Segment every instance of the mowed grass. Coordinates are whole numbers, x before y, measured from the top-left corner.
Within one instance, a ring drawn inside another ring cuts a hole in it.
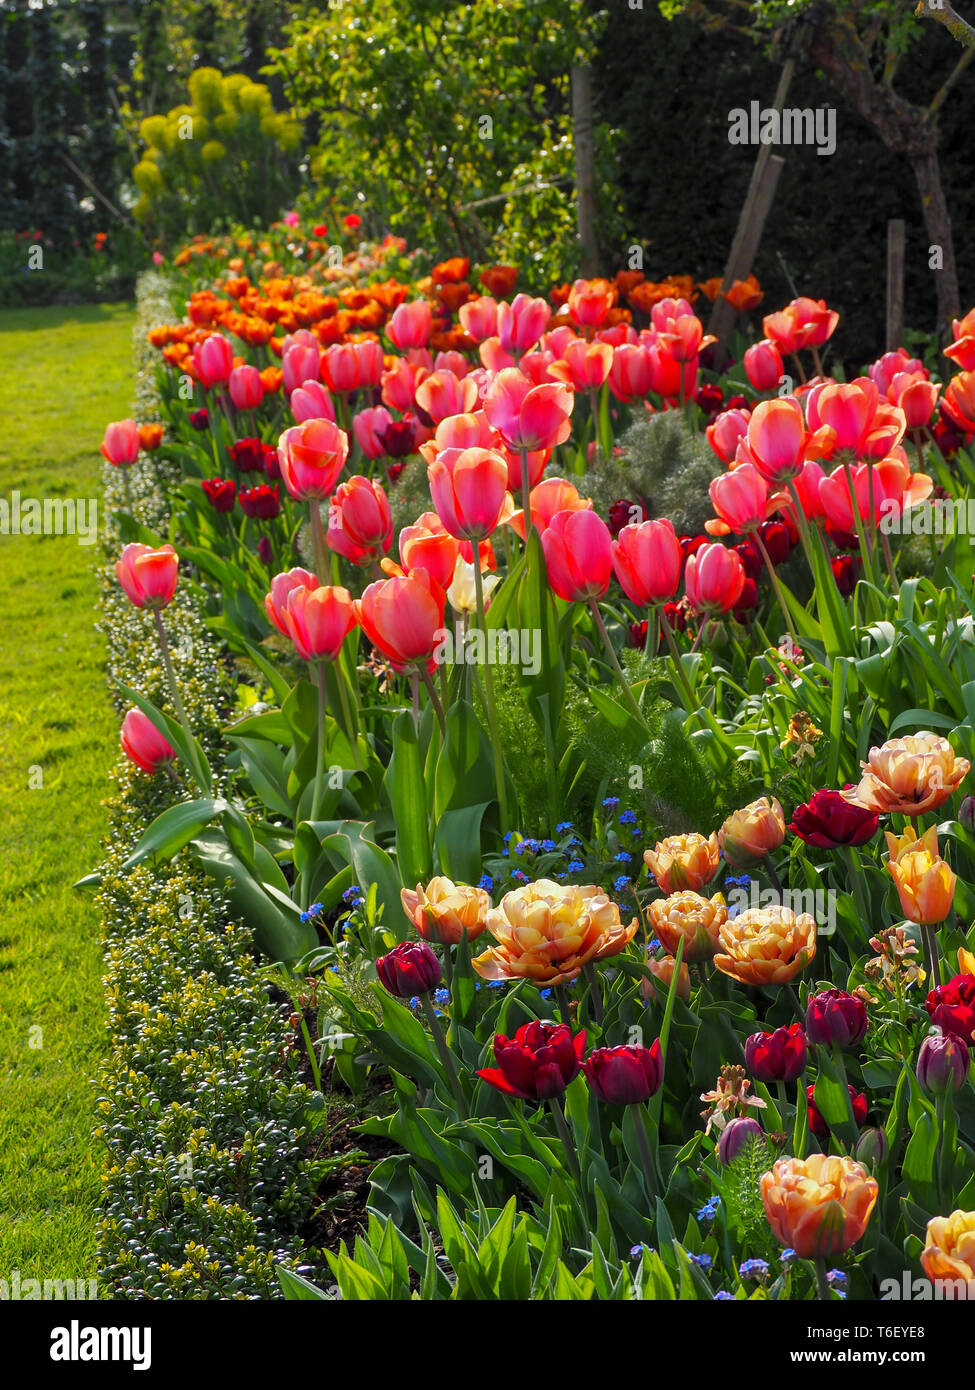
[[[94,864],[107,823],[103,804],[118,731],[105,684],[103,642],[96,630],[98,545],[81,545],[75,536],[0,535],[0,1112],[0,1280],[19,1269],[21,1278],[94,1278],[98,1156],[92,1145],[92,1078],[105,1035],[99,922],[90,897],[70,885]],[[106,422],[130,415],[132,309],[128,306],[56,306],[0,313],[0,497],[99,499],[99,445]]]

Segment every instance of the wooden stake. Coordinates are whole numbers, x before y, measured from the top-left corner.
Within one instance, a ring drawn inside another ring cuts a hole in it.
[[[903,219],[889,219],[887,226],[887,294],[886,317],[886,346],[888,351],[893,351],[902,344],[904,323],[904,282],[906,225]]]
[[[591,70],[588,65],[574,65],[571,70],[571,100],[576,169],[577,222],[580,254],[580,274],[589,279],[598,273],[598,263],[595,224],[595,173],[593,127]]]

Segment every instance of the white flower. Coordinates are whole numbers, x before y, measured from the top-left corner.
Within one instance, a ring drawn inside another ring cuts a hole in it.
[[[447,590],[447,596],[451,605],[458,614],[473,614],[476,610],[476,595],[474,566],[464,561],[462,557],[458,556],[452,581]],[[490,594],[499,581],[497,575],[488,575],[481,577],[486,608]]]

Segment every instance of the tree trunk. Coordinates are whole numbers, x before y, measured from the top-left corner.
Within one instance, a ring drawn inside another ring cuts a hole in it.
[[[571,100],[576,169],[577,222],[580,254],[580,273],[589,279],[598,273],[598,254],[595,225],[595,181],[591,70],[589,66],[573,66],[571,70]]]
[[[921,200],[924,222],[929,244],[929,261],[935,257],[937,248],[940,252],[940,268],[936,260],[934,268],[937,290],[939,338],[949,332],[952,319],[960,317],[960,296],[954,251],[950,216],[941,180],[937,144],[933,141],[930,149],[912,154],[910,159]]]

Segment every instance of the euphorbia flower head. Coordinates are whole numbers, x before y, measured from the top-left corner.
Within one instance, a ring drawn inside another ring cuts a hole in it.
[[[175,592],[178,576],[178,557],[172,545],[166,544],[156,549],[141,543],[131,543],[125,546],[116,565],[116,575],[123,589],[136,608],[161,609],[167,607]]]
[[[602,597],[607,590],[613,566],[612,539],[606,523],[592,510],[567,510],[555,514],[541,536],[549,582],[556,595],[572,603]]]

